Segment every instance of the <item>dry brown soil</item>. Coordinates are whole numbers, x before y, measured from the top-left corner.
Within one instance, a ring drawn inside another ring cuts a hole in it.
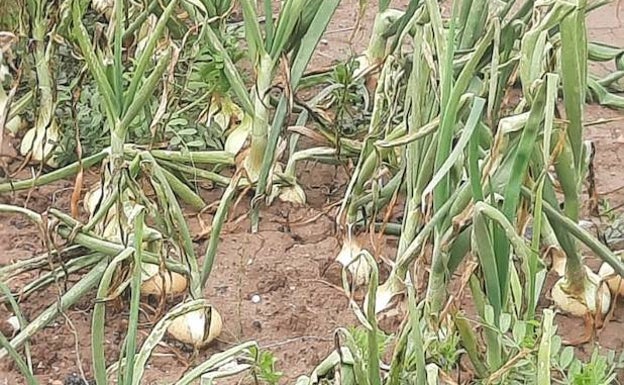
[[[330,206],[340,200],[347,181],[344,171],[327,166],[302,164],[297,173],[309,200],[306,208],[277,203],[263,211],[261,231],[251,235],[247,219],[236,220],[248,207],[248,198],[244,199],[224,230],[214,268],[205,293],[223,316],[225,329],[218,341],[192,361],[190,352],[167,338],[149,363],[144,384],[166,384],[174,382],[189,366],[242,341],[254,340],[275,354],[278,369],[284,372],[283,383],[291,383],[299,375],[308,373],[333,349],[333,332],[337,327],[354,325],[356,321],[340,288],[340,269],[332,262],[340,248]],[[79,367],[90,377],[90,329],[93,294],[68,311],[31,340],[35,372],[42,384],[61,384],[71,373],[80,373]],[[621,140],[624,133],[618,121],[588,128],[588,137],[596,143],[596,176],[598,192],[614,206],[624,205],[624,144]],[[356,34],[352,45],[349,41],[357,11],[357,0],[343,0],[320,48],[313,66],[322,67],[365,48],[374,15],[375,0],[362,21],[363,30]],[[0,215],[0,265],[30,257],[43,250],[37,230],[19,216]],[[1,202],[23,205],[40,212],[51,206],[67,210],[73,182],[63,182],[27,193],[1,196]],[[624,31],[613,5],[598,11],[590,17],[591,38],[618,44],[622,42]],[[106,333],[107,357],[111,363],[116,359],[126,329],[127,307],[110,305],[108,311]],[[614,316],[599,335],[598,344],[607,348],[621,350],[624,346],[624,311],[620,300]],[[54,286],[29,298],[21,304],[27,318],[32,319],[44,308],[54,302],[62,288]],[[582,320],[558,316],[559,332],[565,337],[577,337],[582,329]],[[24,383],[10,363],[0,362],[0,385]],[[587,121],[603,118],[622,117],[620,113],[597,106],[589,106]],[[155,313],[145,303],[141,317],[140,335],[142,339],[149,330],[149,320]],[[395,240],[388,236],[379,246],[378,254],[393,258]],[[196,215],[189,214],[189,224],[196,235],[203,230]],[[222,190],[202,191],[207,203],[216,202]],[[36,277],[34,273],[9,284],[16,289]],[[195,242],[199,255],[203,255],[207,241]],[[200,219],[209,224],[211,215],[205,213]],[[0,320],[4,320],[8,312],[0,308]],[[250,300],[255,294],[261,298],[258,304]],[[590,346],[578,349],[583,356]],[[408,1],[401,1],[397,6],[402,7]],[[95,175],[86,180],[95,181]]]

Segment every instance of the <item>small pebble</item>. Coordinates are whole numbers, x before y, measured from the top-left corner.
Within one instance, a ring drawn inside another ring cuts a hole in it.
[[[261,299],[259,295],[253,295],[251,299],[252,303],[256,303],[255,304],[259,303]]]

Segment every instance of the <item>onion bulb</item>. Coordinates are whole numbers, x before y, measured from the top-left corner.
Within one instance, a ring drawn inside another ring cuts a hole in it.
[[[41,125],[33,127],[27,131],[22,139],[20,147],[20,151],[23,156],[25,156],[31,152],[31,160],[37,162],[45,161],[48,166],[53,167],[58,166],[54,152],[56,148],[56,143],[59,140],[60,136],[58,127],[55,121],[52,121],[48,127]]]
[[[185,276],[176,272],[166,271],[160,272],[159,266],[154,264],[143,263],[142,270],[142,275],[141,294],[146,295],[155,295],[160,296],[172,294],[173,295],[181,294],[186,290],[188,282]]]
[[[210,105],[208,110],[207,123],[209,125],[213,122],[219,126],[224,133],[230,128],[231,123],[237,120],[242,121],[244,117],[243,110],[236,104],[232,100],[229,96],[218,95],[214,94],[211,99]],[[251,117],[247,118],[251,120]]]
[[[396,303],[395,298],[403,293],[406,285],[412,285],[410,275],[408,274],[405,279],[405,283],[403,283],[399,277],[395,274],[395,270],[393,270],[387,280],[383,284],[379,286],[376,294],[375,313],[378,314],[393,307]]]
[[[249,115],[245,114],[241,108],[227,95],[214,94],[211,99],[206,118],[206,125],[210,126],[215,123],[225,135],[226,139],[224,146],[224,150],[235,155],[239,154],[247,141],[253,125],[253,118]],[[236,123],[238,123],[235,127],[231,127]]]
[[[242,150],[250,134],[253,123],[253,119],[249,115],[245,114],[244,115],[238,126],[233,129],[227,136],[224,147],[225,151],[230,153],[236,155]]]
[[[118,206],[115,202],[110,208],[102,220],[98,222],[94,230],[100,236],[107,240],[117,242],[121,242],[118,214]],[[110,190],[104,191],[100,182],[85,193],[83,204],[85,211],[87,211],[91,220],[95,214],[99,204],[100,205],[104,204],[104,198],[110,196]],[[122,209],[125,215],[125,218],[129,218],[137,205],[134,196],[131,191],[127,190],[122,193],[123,198],[120,198],[122,202]],[[144,237],[154,236],[156,231],[146,226]],[[109,186],[110,176],[105,175],[105,185]],[[160,236],[156,236],[158,239]]]
[[[573,316],[582,317],[588,313],[595,315],[598,309],[603,316],[608,312],[610,306],[611,298],[607,285],[602,282],[599,276],[586,267],[585,291],[579,296],[569,293],[567,289],[569,284],[566,276],[559,279],[552,289],[552,298],[556,306],[564,312]]]
[[[13,134],[17,133],[22,126],[22,120],[20,116],[16,115],[11,118],[6,120],[5,124],[5,128],[9,133]],[[6,106],[8,97],[0,87],[0,116],[6,110]],[[2,70],[0,68],[0,80],[1,82],[4,76],[1,74]]]
[[[14,315],[10,317],[4,321],[11,327],[13,335],[21,330],[21,326],[18,318],[16,318],[18,317]]]
[[[621,276],[615,272],[615,270],[608,263],[604,262],[601,266],[598,274],[603,281],[605,281],[611,292],[614,296],[617,293],[618,296],[624,296],[624,283]]]
[[[220,315],[212,305],[211,306],[186,313],[174,319],[167,330],[170,335],[179,341],[193,346],[198,349],[206,346],[218,337],[222,329],[222,319]]]
[[[89,215],[90,219],[95,213],[95,211],[102,198],[102,186],[98,183],[85,193],[83,204],[85,210]]]
[[[358,286],[367,284],[371,273],[371,268],[364,258],[358,258],[355,262],[351,263],[358,255],[362,250],[356,240],[350,239],[344,242],[343,246],[336,259],[336,260],[349,270],[353,277],[353,283]]]
[[[303,205],[306,203],[306,196],[304,190],[298,184],[294,184],[294,185],[281,188],[280,194],[279,195],[279,199],[284,202],[288,202],[296,204]]]
[[[294,173],[294,169],[287,168],[285,174],[281,163],[275,163],[273,168],[271,171],[270,179],[286,181],[279,184],[272,184],[270,191],[271,191],[267,199],[269,206],[277,197],[283,202],[292,203],[298,205],[305,205],[306,201],[306,195],[304,190],[296,181],[296,176]],[[280,148],[280,155],[284,148]]]

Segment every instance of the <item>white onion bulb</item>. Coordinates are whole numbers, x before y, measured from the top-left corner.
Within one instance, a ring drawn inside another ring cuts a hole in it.
[[[206,346],[218,337],[222,329],[222,319],[220,315],[213,306],[211,306],[186,313],[173,320],[167,331],[170,335],[179,341],[193,346],[198,349]]]
[[[56,143],[60,137],[58,126],[53,120],[48,127],[33,127],[27,131],[22,139],[20,147],[20,153],[25,157],[29,152],[31,155],[31,161],[40,162],[46,159],[45,163],[50,167],[54,167],[58,166],[54,152],[56,149]]]
[[[624,296],[624,283],[621,276],[615,272],[615,270],[608,263],[604,262],[601,266],[598,274],[603,281],[605,281],[611,292],[615,295],[616,293],[620,296]]]
[[[304,190],[297,184],[291,185],[293,186],[288,186],[280,187],[279,195],[279,199],[284,202],[287,202],[299,205],[304,205],[306,202],[306,196]]]
[[[565,276],[557,281],[552,290],[552,297],[556,306],[564,312],[573,316],[582,317],[588,313],[595,315],[599,308],[602,315],[606,315],[610,307],[611,297],[607,285],[602,282],[599,276],[586,267],[587,271],[584,294],[583,292],[580,298],[569,294],[566,290],[568,283]]]
[[[228,135],[225,142],[224,149],[228,152],[236,155],[242,150],[246,143],[252,128],[253,120],[249,115],[243,114],[240,122],[237,127],[232,130]]]
[[[348,266],[347,268],[353,276],[353,283],[358,286],[367,284],[371,273],[371,268],[364,258],[358,258],[356,262],[351,263],[352,260],[358,256],[362,249],[354,239],[345,241],[341,250],[335,259],[344,266]]]
[[[142,267],[142,275],[141,294],[146,295],[155,295],[159,296],[168,295],[175,295],[183,293],[186,289],[188,284],[187,278],[183,275],[175,272],[168,271],[160,272],[159,266],[154,264],[144,263]]]

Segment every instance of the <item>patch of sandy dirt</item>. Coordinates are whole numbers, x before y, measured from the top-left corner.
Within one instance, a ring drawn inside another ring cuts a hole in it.
[[[249,207],[249,197],[244,198],[223,231],[214,267],[205,292],[224,319],[224,330],[217,342],[190,361],[191,351],[168,337],[149,362],[144,384],[166,384],[174,382],[190,367],[221,351],[245,341],[255,340],[264,349],[269,349],[278,360],[278,370],[284,371],[284,383],[306,373],[328,355],[333,346],[333,332],[336,328],[356,324],[356,320],[341,289],[340,267],[333,261],[341,246],[330,211],[342,195],[347,181],[344,174],[329,166],[315,165],[313,174],[310,166],[303,164],[299,174],[308,196],[308,207],[299,207],[279,202],[263,211],[260,231],[256,234],[249,233],[249,220],[237,220]],[[31,339],[31,351],[37,378],[44,384],[66,380],[82,367],[88,379],[91,375],[91,349],[90,332],[94,293],[92,293]],[[41,253],[43,249],[37,229],[21,217],[0,215],[0,266]],[[40,212],[50,206],[68,210],[71,182],[62,182],[25,193],[0,197],[1,202],[21,205]],[[110,364],[117,360],[127,326],[128,308],[121,301],[114,301],[107,307],[106,328],[106,357]],[[46,307],[53,303],[67,288],[52,286],[31,296],[21,304],[25,317],[31,321]],[[143,341],[158,316],[154,311],[155,303],[146,300],[142,307],[139,337]],[[18,375],[11,363],[3,362],[0,367],[0,380],[22,382],[13,379]],[[23,274],[10,285],[15,291],[44,272]],[[197,215],[189,215],[188,222],[194,235],[202,232]],[[211,203],[223,194],[219,189],[205,192],[206,202]],[[208,241],[202,240],[195,244],[198,255],[204,255]],[[383,253],[389,256],[396,252],[389,240],[390,245],[382,245]],[[0,320],[6,320],[9,314],[6,308],[0,308]],[[205,223],[210,223],[212,217],[208,212],[200,218]],[[69,279],[68,288],[76,281],[76,276]],[[259,303],[252,302],[253,296],[259,296]]]

